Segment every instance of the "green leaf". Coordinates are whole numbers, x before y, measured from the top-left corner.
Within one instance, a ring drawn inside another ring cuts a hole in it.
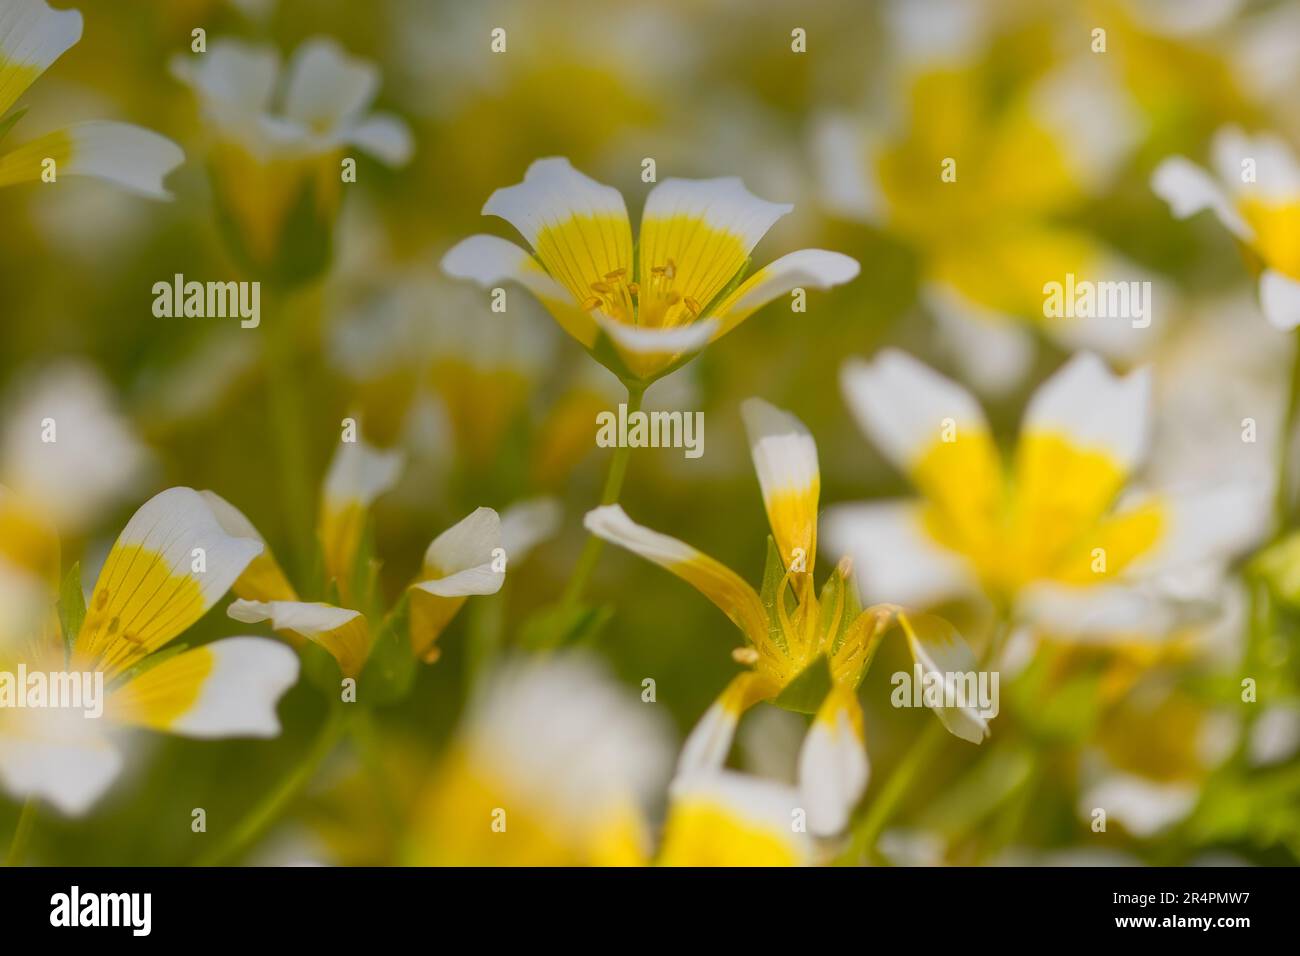
[[[613,615],[613,607],[609,604],[594,607],[586,604],[554,604],[538,610],[525,621],[520,631],[520,644],[528,650],[547,650],[594,642]]]
[[[402,700],[409,692],[415,677],[418,665],[411,646],[409,632],[410,623],[409,596],[405,593],[381,625],[369,658],[358,682],[358,699],[375,704],[389,704]]]
[[[23,117],[28,112],[28,107],[23,107],[16,110],[7,117],[0,121],[0,140],[2,140]]]
[[[815,714],[832,687],[832,678],[829,659],[824,655],[820,655],[792,680],[773,701],[777,706],[799,713]]]
[[[784,651],[788,651],[788,647],[778,611],[778,600],[782,600],[781,585],[785,578],[785,568],[773,537],[769,535],[767,541],[767,550],[760,594],[760,598],[767,613],[769,637],[773,643]]]
[[[1263,551],[1252,561],[1252,568],[1269,586],[1280,601],[1294,607],[1300,607],[1300,531],[1289,535]]]
[[[75,642],[86,616],[86,608],[84,594],[82,589],[80,566],[79,562],[73,565],[64,578],[60,588],[58,608],[64,641],[66,657],[70,660]]]

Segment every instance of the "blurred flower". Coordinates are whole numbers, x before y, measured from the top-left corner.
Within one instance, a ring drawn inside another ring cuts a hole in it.
[[[1209,208],[1250,254],[1254,271],[1259,274],[1258,287],[1260,303],[1267,320],[1279,329],[1290,330],[1300,324],[1300,196],[1300,165],[1290,147],[1279,137],[1266,133],[1251,137],[1234,128],[1224,128],[1215,137],[1212,149],[1217,179],[1182,156],[1166,159],[1153,173],[1151,187],[1180,219]]]
[[[195,91],[214,136],[209,163],[221,222],[236,251],[254,271],[289,280],[309,279],[325,269],[332,253],[332,230],[341,197],[341,162],[348,147],[357,147],[391,166],[405,165],[414,149],[404,122],[386,113],[368,113],[379,86],[379,71],[373,64],[350,56],[330,37],[309,38],[296,50],[282,78],[276,51],[231,40],[215,41],[202,56],[173,60],[173,73]]]
[[[1044,281],[1073,275],[1080,281],[1148,279],[1081,226],[1068,223],[1108,184],[1137,139],[1139,118],[1105,67],[1091,61],[1069,62],[1044,73],[1004,76],[1008,64],[993,54],[968,62],[964,51],[945,54],[903,80],[908,97],[900,120],[883,133],[871,129],[857,116],[829,114],[819,120],[814,137],[826,205],[847,219],[879,225],[910,244],[920,260],[922,299],[938,321],[963,372],[981,391],[994,393],[1014,387],[1026,375],[1033,357],[1034,327],[1074,347],[1082,345],[1129,358],[1147,343],[1124,318],[1045,317]],[[933,18],[909,25],[931,38],[946,35]],[[927,5],[905,4],[917,18]]]
[[[1012,469],[1006,471],[980,406],[962,387],[901,352],[886,349],[872,363],[852,359],[841,375],[846,399],[860,426],[889,460],[907,474],[922,493],[921,501],[881,502],[835,506],[828,517],[828,535],[836,551],[853,555],[866,601],[883,595],[920,605],[981,590],[1002,608],[1015,609],[1059,633],[1082,635],[1149,628],[1165,591],[1179,575],[1222,564],[1261,533],[1254,493],[1245,483],[1225,481],[1212,486],[1123,493],[1147,451],[1151,377],[1146,369],[1116,378],[1095,355],[1079,353],[1039,388],[1026,411]]]
[[[171,199],[162,182],[167,174],[182,163],[185,155],[175,144],[160,135],[131,124],[93,120],[48,133],[0,155],[0,187],[43,180],[48,174],[96,177],[152,199]],[[82,38],[82,16],[77,10],[55,10],[42,0],[0,0],[0,140],[18,123],[26,110],[6,115],[25,91],[64,53]]]
[[[108,508],[118,504],[132,493],[150,458],[130,423],[117,408],[108,382],[93,365],[69,358],[23,379],[9,392],[0,433],[0,475],[12,490],[35,506],[63,533],[81,533]]]
[[[515,244],[492,235],[475,235],[459,243],[442,261],[447,273],[491,286],[506,281],[518,282],[538,297],[564,329],[625,382],[648,383],[675,368],[769,302],[801,285],[827,289],[855,277],[859,264],[839,253],[808,249],[786,255],[742,281],[752,247],[790,207],[757,199],[735,178],[703,180],[667,179],[652,189],[647,199],[634,261],[634,242],[622,194],[576,171],[565,158],[535,160],[520,184],[495,191],[483,208],[484,215],[496,215],[512,223],[530,245],[536,258]]]
[[[726,770],[683,777],[675,780],[658,863],[664,866],[787,866],[808,864],[813,858],[813,841],[798,824],[802,813],[798,792],[792,787]]]
[[[272,737],[280,733],[275,704],[299,676],[294,654],[275,642],[252,637],[227,638],[192,649],[163,650],[207,612],[263,548],[259,541],[226,533],[197,491],[174,487],[152,498],[136,512],[117,540],[93,590],[78,632],[64,636],[57,625],[48,626],[20,651],[4,650],[0,658],[6,669],[23,664],[29,672],[101,674],[108,690],[103,712],[107,728],[85,714],[66,708],[0,708],[0,780],[11,794],[43,797],[67,814],[83,814],[111,784],[123,764],[112,731],[119,724],[201,738]]]
[[[509,663],[489,678],[472,703],[455,742],[428,781],[416,806],[408,862],[425,865],[640,865],[650,858],[650,839],[644,816],[649,801],[659,792],[668,769],[670,752],[659,717],[632,692],[613,684],[602,668],[580,656],[569,655]]]
[[[735,677],[688,738],[678,765],[680,774],[719,768],[726,760],[740,715],[760,701],[774,701],[817,714],[799,755],[799,784],[812,833],[838,833],[865,788],[868,776],[862,712],[855,692],[891,623],[901,625],[916,661],[924,671],[974,671],[973,655],[952,628],[934,617],[912,620],[897,607],[882,605],[863,611],[849,582],[848,562],[836,568],[817,596],[813,581],[820,481],[816,444],[799,419],[756,398],[743,404],[745,424],[773,537],[761,595],[729,568],[680,541],[633,523],[619,506],[603,506],[587,514],[584,524],[592,533],[652,561],[696,587],[738,626],[750,644],[733,652],[734,659],[753,668]],[[985,719],[967,707],[937,708],[936,713],[951,732],[978,744],[988,733]]]

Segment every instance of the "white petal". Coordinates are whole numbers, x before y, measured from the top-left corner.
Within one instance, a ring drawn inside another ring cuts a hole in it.
[[[831,506],[822,518],[823,551],[835,561],[847,554],[852,560],[853,576],[864,604],[894,603],[922,607],[974,591],[978,585],[968,566],[959,555],[943,548],[925,531],[920,503],[908,501],[888,501]]]
[[[596,319],[600,328],[610,340],[630,371],[639,376],[650,376],[680,358],[698,352],[714,337],[719,325],[714,319],[704,319],[688,325],[672,328],[634,326],[613,320],[597,312]]]
[[[360,122],[347,128],[343,135],[344,141],[364,150],[392,167],[404,166],[410,159],[415,149],[410,130],[406,123],[397,117],[387,114],[372,114]]]
[[[619,504],[597,507],[584,516],[584,527],[593,534],[643,557],[659,565],[667,567],[689,563],[699,556],[699,551],[677,539],[651,530],[632,521]]]
[[[1239,480],[1216,487],[1192,489],[1163,493],[1155,497],[1166,519],[1157,548],[1139,557],[1126,571],[1126,575],[1142,575],[1188,567],[1215,560],[1226,560],[1247,550],[1265,535],[1272,520],[1270,495],[1253,481]]]
[[[828,115],[817,119],[814,131],[814,146],[822,187],[822,199],[832,212],[856,221],[873,222],[880,218],[882,201],[879,184],[874,175],[873,143],[857,118],[850,115]]]
[[[749,398],[741,403],[742,417],[750,444],[751,455],[765,501],[770,502],[778,496],[792,494],[807,494],[809,489],[819,486],[820,476],[816,442],[807,428],[797,417],[758,398]],[[815,527],[816,498],[814,493],[812,504]]]
[[[274,49],[225,39],[211,41],[207,52],[193,57],[177,57],[171,61],[171,73],[192,88],[213,118],[231,126],[249,122],[269,109],[279,71],[279,59]]]
[[[1093,192],[1101,190],[1113,177],[1122,162],[1129,156],[1144,130],[1143,119],[1132,98],[1116,80],[1114,74],[1094,56],[1075,60],[1055,71],[1033,88],[1031,101],[1037,120],[1053,131],[1062,149],[1060,154],[1075,178]]]
[[[857,261],[841,253],[817,249],[805,249],[790,253],[761,268],[742,283],[733,294],[717,306],[711,315],[720,323],[715,339],[733,328],[751,314],[765,305],[797,288],[812,288],[825,290],[852,280],[861,271]]]
[[[798,768],[799,789],[810,831],[821,836],[832,836],[846,829],[850,815],[866,788],[869,778],[869,765],[864,743],[854,726],[851,713],[828,698],[809,730],[799,755]]]
[[[162,669],[170,667],[182,668],[188,654],[210,655],[210,669],[204,674],[197,697],[184,712],[176,717],[167,728],[170,732],[196,738],[255,737],[270,738],[281,733],[276,710],[278,700],[298,680],[299,662],[294,651],[282,643],[257,637],[235,637],[217,641],[178,655],[144,673],[162,679]]]
[[[676,773],[679,777],[691,775],[703,771],[717,770],[723,766],[730,751],[739,717],[738,713],[721,701],[715,701],[703,715],[689,734],[679,757]]]
[[[1230,126],[1216,132],[1212,147],[1216,172],[1224,182],[1231,185],[1235,192],[1255,195],[1272,204],[1293,203],[1300,200],[1300,166],[1293,151],[1281,137],[1273,133],[1245,134],[1238,128]],[[1242,177],[1247,159],[1253,163],[1255,175],[1252,183],[1243,182]]]
[[[693,773],[675,779],[670,792],[670,833],[672,812],[686,812],[696,807],[715,812],[722,811],[736,822],[743,832],[764,834],[781,842],[796,865],[808,865],[813,859],[814,847],[807,834],[796,828],[796,822],[802,816],[800,796],[794,788],[771,781],[727,770]],[[690,865],[716,865],[717,850],[706,851],[706,859],[695,860],[690,846],[667,847],[670,861]],[[745,847],[732,845],[721,850],[734,853],[738,864],[745,860]]]
[[[15,711],[16,720],[6,715],[6,723],[0,730],[0,781],[8,793],[16,799],[32,796],[48,801],[63,814],[76,817],[85,814],[108,789],[122,768],[122,757],[105,732],[106,728],[101,721],[89,719],[80,712],[47,709],[36,711]]]
[[[1104,362],[1094,354],[1084,352],[1076,355],[1039,387],[1028,406],[1022,426],[1022,434],[1031,431],[1046,431],[1068,438],[1076,448],[1102,450],[1125,470],[1130,470],[1145,454],[1150,439],[1151,399],[1151,372],[1146,366],[1122,377],[1112,374]]]
[[[133,125],[107,121],[91,121],[68,128],[63,132],[71,138],[72,147],[71,157],[61,171],[67,174],[100,178],[129,191],[152,199],[169,200],[173,195],[164,188],[164,178],[184,161],[184,153],[174,142],[152,131]]]
[[[1022,383],[1033,361],[1035,346],[1033,336],[1025,325],[1015,317],[990,310],[969,300],[954,288],[936,283],[927,283],[922,290],[922,298],[944,333],[943,341],[951,346],[947,350],[968,381],[983,394],[998,396],[1013,390]]]
[[[227,610],[228,617],[243,623],[255,623],[270,622],[272,629],[279,631],[292,631],[309,639],[338,629],[361,616],[360,612],[319,602],[274,601],[268,602],[241,600],[232,603]]]
[[[7,0],[0,8],[0,116],[4,115],[27,88],[29,84],[82,37],[82,15],[77,10],[55,10],[42,0]]]
[[[644,237],[647,223],[679,216],[702,220],[713,229],[725,232],[736,237],[747,254],[774,223],[793,209],[792,205],[769,202],[752,194],[737,176],[711,179],[695,180],[673,178],[665,179],[652,189],[646,199],[641,227]]]
[[[1283,331],[1289,331],[1300,325],[1300,283],[1271,269],[1264,271],[1260,278],[1259,289],[1261,308],[1270,324]]]
[[[360,440],[353,442],[342,442],[331,463],[324,484],[324,492],[327,500],[337,504],[358,503],[367,507],[380,495],[391,489],[397,483],[405,459],[400,451],[381,451]]]
[[[305,41],[296,50],[288,67],[288,81],[284,109],[285,115],[306,127],[322,134],[341,128],[346,121],[361,114],[374,99],[379,85],[379,70],[373,63],[349,55],[336,40],[326,37],[315,37]]]
[[[1078,809],[1081,817],[1092,820],[1094,808],[1106,810],[1107,816],[1117,821],[1136,838],[1148,838],[1183,818],[1191,811],[1197,800],[1199,788],[1192,782],[1158,783],[1132,774],[1114,772],[1080,795]]]
[[[512,224],[535,249],[542,228],[556,225],[576,216],[612,216],[623,221],[628,219],[624,199],[617,189],[604,185],[574,169],[567,159],[555,157],[537,160],[531,164],[522,183],[496,190],[482,208],[483,214],[499,216]]]
[[[900,619],[915,661],[921,667],[923,674],[939,674],[945,690],[945,704],[931,708],[948,731],[954,735],[977,745],[989,734],[988,720],[994,715],[981,713],[980,701],[964,700],[956,693],[964,688],[959,675],[974,675],[978,686],[978,664],[970,648],[953,627],[941,619],[932,616],[907,614]],[[1001,707],[995,693],[988,705],[995,711]],[[955,702],[954,706],[947,706],[946,701],[951,697]]]
[[[502,547],[501,519],[493,509],[481,507],[435,538],[424,554],[423,579],[414,586],[433,595],[447,597],[496,593],[504,583],[505,571],[494,570],[495,552]]]
[[[1205,209],[1211,209],[1227,229],[1243,240],[1252,239],[1253,232],[1236,210],[1230,198],[1207,171],[1180,156],[1164,160],[1154,171],[1151,181],[1151,189],[1167,203],[1177,218],[1187,218]]]
[[[945,419],[953,419],[959,434],[969,431],[988,432],[988,425],[979,403],[966,389],[903,352],[886,348],[871,362],[851,358],[841,367],[841,384],[849,409],[864,432],[890,461],[903,470],[910,468],[916,457],[928,451],[940,437]]]

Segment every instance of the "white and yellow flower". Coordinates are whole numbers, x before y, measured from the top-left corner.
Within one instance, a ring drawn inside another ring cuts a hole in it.
[[[808,865],[815,860],[815,846],[803,823],[805,814],[798,791],[793,787],[732,771],[720,770],[681,777],[672,784],[669,810],[657,863],[663,866],[760,866],[764,867]]]
[[[776,221],[793,207],[757,199],[735,178],[700,180],[668,179],[653,188],[647,198],[636,243],[622,194],[576,171],[566,158],[545,158],[531,164],[522,183],[494,191],[482,211],[506,220],[522,235],[533,252],[491,234],[471,236],[449,251],[442,264],[447,273],[491,286],[510,280],[528,289],[546,306],[560,326],[624,381],[649,383],[730,331],[764,305],[798,287],[830,288],[855,277],[859,264],[843,254],[811,249],[790,253],[744,279],[751,251]]]
[[[318,529],[327,586],[342,604],[303,600],[267,548],[252,561],[231,587],[238,598],[228,609],[228,616],[246,623],[269,623],[272,629],[298,647],[306,639],[333,655],[345,677],[358,677],[370,657],[378,633],[368,615],[378,612],[373,594],[358,593],[358,569],[363,535],[374,500],[397,483],[402,465],[401,453],[374,448],[359,438],[354,442],[342,442],[329,469],[323,488]],[[501,518],[490,508],[480,508],[434,539],[427,550],[420,574],[408,589],[410,602],[409,632],[413,654],[431,663],[437,657],[436,640],[471,595],[497,593],[504,581],[509,557],[504,544]],[[532,546],[554,518],[549,505],[539,504],[527,513],[516,514],[510,535],[523,551]],[[263,542],[249,519],[233,505],[206,491],[210,508],[229,533]]]
[[[1300,325],[1300,164],[1291,148],[1279,137],[1268,133],[1251,136],[1232,126],[1218,131],[1212,144],[1214,175],[1181,156],[1166,159],[1153,173],[1151,184],[1154,191],[1169,204],[1174,215],[1184,219],[1208,208],[1248,253],[1258,277],[1259,302],[1267,320],[1277,328],[1288,331]]]
[[[926,671],[975,670],[973,655],[952,628],[935,618],[911,618],[893,604],[862,609],[850,584],[847,561],[835,569],[818,596],[813,586],[820,477],[815,440],[797,418],[758,399],[748,399],[742,409],[773,539],[761,594],[731,570],[683,542],[633,523],[617,504],[589,511],[584,523],[592,533],[652,561],[691,584],[718,606],[741,630],[748,643],[732,655],[749,668],[734,679],[690,734],[679,761],[680,774],[717,769],[726,760],[740,715],[759,701],[773,701],[816,715],[799,757],[800,788],[811,832],[827,835],[841,830],[869,779],[861,710],[856,693],[880,641],[895,622],[901,626],[917,663]],[[989,733],[984,718],[967,708],[936,708],[936,713],[952,733],[977,743]]]
[[[410,132],[401,120],[387,113],[369,112],[379,87],[379,71],[372,63],[349,56],[331,37],[313,37],[299,45],[283,73],[275,50],[231,40],[214,41],[204,55],[173,60],[172,72],[195,91],[212,134],[210,162],[221,218],[238,251],[255,267],[276,270],[294,279],[312,275],[329,259],[331,231],[341,196],[341,159],[352,146],[391,166],[405,165],[413,150]],[[301,226],[294,242],[286,242],[286,231]]]
[[[1026,410],[1013,461],[1006,468],[978,402],[961,386],[901,352],[886,349],[874,361],[850,360],[841,372],[846,401],[862,428],[888,460],[910,477],[922,498],[836,506],[827,517],[827,539],[835,551],[853,555],[865,601],[883,595],[923,605],[971,593],[984,593],[998,605],[1034,617],[1055,633],[1086,635],[1149,630],[1153,609],[1178,577],[1223,562],[1259,534],[1259,512],[1250,489],[1238,483],[1144,491],[1129,486],[1149,447],[1150,370],[1115,377],[1096,355],[1079,353],[1039,388]]]
[[[660,793],[670,765],[670,746],[658,715],[640,701],[640,690],[619,688],[599,665],[578,655],[506,663],[479,691],[450,750],[428,780],[415,809],[408,862],[423,865],[640,865],[650,859],[651,841],[645,815],[650,802]]]
[[[199,493],[189,488],[172,488],[152,498],[135,513],[116,541],[94,587],[80,628],[66,649],[60,627],[53,620],[26,641],[0,651],[0,660],[10,672],[21,662],[30,671],[102,674],[107,693],[102,720],[65,708],[0,710],[0,783],[15,796],[32,795],[49,801],[64,813],[81,815],[106,791],[123,766],[117,729],[132,726],[197,738],[272,737],[280,733],[275,704],[298,677],[297,656],[277,642],[251,637],[230,637],[188,650],[168,651],[164,649],[204,615],[262,550],[260,541],[228,534]]]
[[[183,162],[184,154],[173,142],[153,132],[130,124],[106,121],[89,121],[52,132],[0,153],[0,187],[30,182],[48,181],[47,176],[86,176],[101,179],[127,190],[154,199],[171,199],[163,184],[166,175]],[[77,10],[55,10],[43,0],[0,0],[0,140],[21,119],[23,112],[9,113],[22,94],[63,54],[81,39],[83,22]]]

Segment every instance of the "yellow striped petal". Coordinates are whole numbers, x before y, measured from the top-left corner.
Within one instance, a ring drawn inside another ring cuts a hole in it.
[[[499,216],[512,224],[532,247],[548,273],[568,290],[574,301],[580,305],[597,293],[592,288],[620,270],[630,280],[632,269],[632,235],[624,200],[618,190],[601,184],[574,169],[566,158],[545,158],[531,164],[522,183],[495,191],[483,207],[483,214]]]
[[[317,602],[278,601],[266,602],[237,600],[227,610],[228,617],[243,623],[257,623],[268,622],[277,633],[293,638],[310,640],[322,647],[334,657],[345,676],[354,677],[360,673],[369,655],[373,640],[367,621],[360,612]]]
[[[769,647],[767,617],[759,596],[749,584],[724,565],[682,542],[634,523],[618,504],[596,508],[585,516],[584,525],[591,533],[652,561],[693,586],[724,612],[761,651]]]
[[[42,0],[7,0],[0,8],[0,117],[7,113],[21,95],[55,60],[80,40],[82,33],[82,16],[77,10],[55,10]]]
[[[164,177],[184,161],[184,154],[176,144],[161,135],[135,125],[106,121],[90,121],[47,134],[0,156],[0,187],[41,180],[47,160],[53,160],[56,176],[83,176],[101,179],[128,191],[151,199],[168,200],[173,197],[164,186]]]
[[[671,327],[693,322],[744,266],[753,247],[778,219],[792,210],[792,205],[767,202],[751,194],[737,177],[702,180],[665,179],[648,194],[640,229],[639,250],[639,325],[650,327]]]
[[[801,566],[806,573],[813,573],[817,544],[817,523],[820,477],[816,443],[807,428],[794,416],[758,398],[750,398],[740,406],[770,525],[782,559],[788,570]]]
[[[170,657],[128,681],[111,695],[107,708],[114,720],[195,738],[252,737],[274,737],[281,731],[275,708],[279,698],[298,680],[299,662],[293,651],[274,641],[251,637],[228,638]]]
[[[200,619],[262,550],[260,541],[233,536],[223,529],[198,491],[180,487],[165,490],[144,504],[129,521],[110,552],[93,591],[76,645],[77,655],[95,662],[112,676],[160,648]]]
[[[695,725],[683,746],[677,765],[678,775],[688,775],[703,770],[714,770],[723,766],[730,751],[736,727],[741,716],[755,704],[775,697],[781,689],[775,682],[757,671],[746,671],[733,678],[718,698]]]

